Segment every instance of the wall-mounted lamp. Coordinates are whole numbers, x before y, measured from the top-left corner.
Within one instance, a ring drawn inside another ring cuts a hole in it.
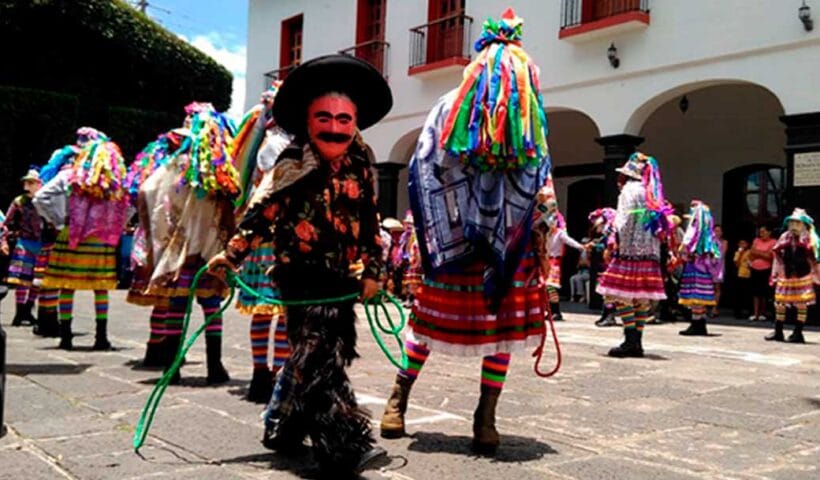
[[[682,95],[684,96],[680,99],[679,106],[680,111],[684,114],[688,111],[689,107],[689,101],[687,95]]]
[[[805,0],[803,0],[802,6],[798,9],[798,16],[804,27],[805,31],[813,31],[813,20],[811,17],[811,11],[810,6],[806,5]]]
[[[620,60],[617,55],[617,49],[612,42],[607,51],[607,57],[612,67],[617,69],[620,64]]]

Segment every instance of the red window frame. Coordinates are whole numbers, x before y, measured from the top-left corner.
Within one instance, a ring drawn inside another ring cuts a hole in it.
[[[303,14],[299,14],[281,21],[280,50],[280,59],[279,63],[281,72],[278,79],[284,79],[290,68],[301,63],[302,57],[303,35]]]

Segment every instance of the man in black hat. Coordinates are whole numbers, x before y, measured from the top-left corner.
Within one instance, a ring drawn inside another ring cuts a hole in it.
[[[272,275],[284,301],[326,299],[361,291],[361,299],[372,298],[379,290],[378,280],[383,266],[371,164],[372,152],[357,133],[381,120],[392,106],[392,94],[383,77],[367,63],[345,55],[330,55],[306,62],[289,74],[279,90],[273,112],[277,124],[295,136],[295,141],[283,151],[266,179],[261,182],[227,250],[213,259],[209,265],[236,268],[256,244],[272,239],[275,259]],[[359,408],[345,369],[357,357],[354,302],[287,307],[288,335],[293,353],[280,373],[268,410],[263,444],[286,454],[299,449],[306,435],[310,437],[314,455],[323,471],[337,477],[367,469],[386,452],[374,444],[367,412]],[[361,282],[350,275],[350,265],[360,260],[365,264]]]

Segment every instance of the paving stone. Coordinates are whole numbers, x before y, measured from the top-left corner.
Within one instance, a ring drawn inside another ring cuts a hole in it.
[[[33,439],[38,439],[49,438],[72,435],[86,435],[91,433],[109,431],[115,429],[120,424],[116,421],[111,419],[94,413],[93,415],[71,416],[62,417],[58,416],[37,419],[26,422],[19,422],[15,423],[15,430],[23,437]]]
[[[687,480],[703,478],[695,474],[674,470],[662,464],[650,464],[638,463],[626,458],[622,458],[606,456],[598,456],[591,458],[550,466],[550,470],[574,479],[595,480],[605,480],[635,478],[675,480]]]
[[[0,478],[6,479],[49,480],[56,478],[60,478],[60,474],[54,467],[31,452],[26,450],[0,450]]]

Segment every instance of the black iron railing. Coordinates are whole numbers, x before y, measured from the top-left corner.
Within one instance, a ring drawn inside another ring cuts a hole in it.
[[[389,43],[379,40],[370,40],[372,41],[363,42],[352,47],[340,51],[339,53],[354,56],[366,61],[372,65],[386,77],[388,72],[389,48]]]
[[[410,68],[425,65],[452,58],[461,58],[469,60],[471,56],[471,30],[473,18],[462,13],[436,20],[410,29]]]
[[[299,65],[297,64],[293,64],[278,69],[267,72],[263,74],[265,81],[265,85],[267,86],[271,84],[277,80],[284,80],[287,75],[294,69]]]
[[[561,29],[577,26],[586,23],[592,22],[616,15],[629,12],[649,12],[649,0],[562,0],[561,17]]]

